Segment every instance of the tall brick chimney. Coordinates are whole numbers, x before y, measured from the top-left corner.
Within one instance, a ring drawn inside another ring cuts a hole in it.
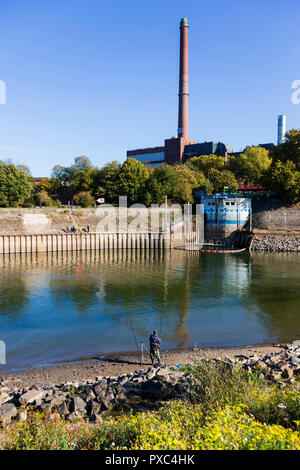
[[[182,18],[180,24],[180,58],[179,81],[179,102],[178,125],[178,137],[182,137],[188,141],[188,74],[188,22],[187,18]]]

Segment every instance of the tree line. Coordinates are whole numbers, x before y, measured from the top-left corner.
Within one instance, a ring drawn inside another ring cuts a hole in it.
[[[15,165],[11,162],[0,161],[0,207],[16,207],[59,206],[63,204],[73,203],[82,207],[92,207],[98,198],[104,198],[107,203],[118,203],[119,195],[127,195],[129,203],[160,204],[167,198],[178,203],[194,202],[195,191],[205,191],[210,194],[227,190],[235,193],[240,184],[261,185],[270,193],[282,198],[288,203],[294,203],[300,200],[300,130],[293,129],[286,134],[286,141],[279,146],[275,146],[269,151],[261,147],[248,147],[238,156],[221,157],[213,154],[192,157],[183,164],[179,163],[152,168],[147,168],[139,161],[129,158],[122,164],[116,161],[108,163],[102,168],[96,168],[86,156],[76,157],[73,165],[66,167],[58,165],[54,167],[50,177],[37,182],[31,177],[29,169],[23,165]]]

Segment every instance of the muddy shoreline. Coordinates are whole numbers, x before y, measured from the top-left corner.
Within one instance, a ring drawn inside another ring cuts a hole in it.
[[[49,367],[32,368],[28,368],[21,372],[11,373],[6,373],[0,369],[0,382],[5,382],[11,386],[18,386],[29,387],[33,385],[44,386],[50,384],[62,384],[66,382],[80,382],[88,379],[95,380],[99,377],[115,377],[133,372],[140,369],[147,369],[151,364],[149,354],[144,351],[144,360],[141,360],[141,354],[134,352],[117,353],[102,355],[96,358],[92,358],[79,361],[68,362]],[[170,367],[174,367],[178,364],[182,364],[191,363],[200,359],[207,358],[222,358],[227,357],[232,358],[236,355],[246,354],[247,355],[254,354],[261,357],[272,352],[278,352],[282,350],[282,344],[259,344],[255,345],[221,348],[196,348],[180,350],[161,350],[163,362]]]

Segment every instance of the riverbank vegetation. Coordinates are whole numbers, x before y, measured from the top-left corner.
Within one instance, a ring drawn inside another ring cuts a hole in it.
[[[300,391],[293,385],[288,385],[283,389],[276,384],[267,382],[259,369],[251,373],[241,368],[231,368],[223,362],[203,362],[184,368],[198,380],[186,400],[174,400],[163,402],[159,411],[132,412],[111,417],[104,418],[102,422],[95,424],[80,419],[69,422],[55,414],[32,412],[25,421],[16,421],[0,429],[0,449],[115,449],[184,449],[202,450],[222,449],[226,450],[263,449],[281,450],[286,449],[300,449],[300,435],[299,431],[300,419]]]
[[[192,157],[183,164],[166,165],[154,168],[148,168],[142,163],[134,159],[128,159],[122,164],[116,161],[107,164],[101,169],[94,166],[86,156],[76,157],[74,163],[71,167],[55,166],[50,177],[36,181],[31,177],[29,169],[24,166],[16,166],[11,163],[0,162],[0,207],[14,207],[57,206],[64,204],[73,203],[82,207],[91,207],[97,198],[104,198],[107,203],[118,203],[119,195],[127,195],[129,204],[139,202],[147,205],[163,203],[166,196],[171,201],[179,203],[193,202],[196,191],[205,191],[209,194],[222,191],[226,188],[232,192],[237,191],[239,185],[256,185],[264,187],[266,193],[276,195],[288,203],[294,203],[300,200],[300,130],[292,130],[286,134],[286,142],[274,147],[269,151],[262,147],[248,147],[239,155],[229,155],[225,157],[213,155],[205,155]]]

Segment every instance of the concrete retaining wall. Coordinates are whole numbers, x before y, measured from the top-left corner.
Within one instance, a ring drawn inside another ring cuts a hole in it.
[[[129,249],[164,249],[169,247],[169,238],[163,233],[145,233],[141,232],[133,233],[101,233],[87,233],[83,234],[77,233],[55,234],[10,235],[0,235],[0,254],[21,253],[50,252],[71,251],[94,250]]]
[[[283,206],[281,201],[277,200],[254,200],[252,202],[253,217],[252,215],[253,227],[255,229],[259,229],[273,231],[300,231],[300,206],[296,205],[289,207]]]

